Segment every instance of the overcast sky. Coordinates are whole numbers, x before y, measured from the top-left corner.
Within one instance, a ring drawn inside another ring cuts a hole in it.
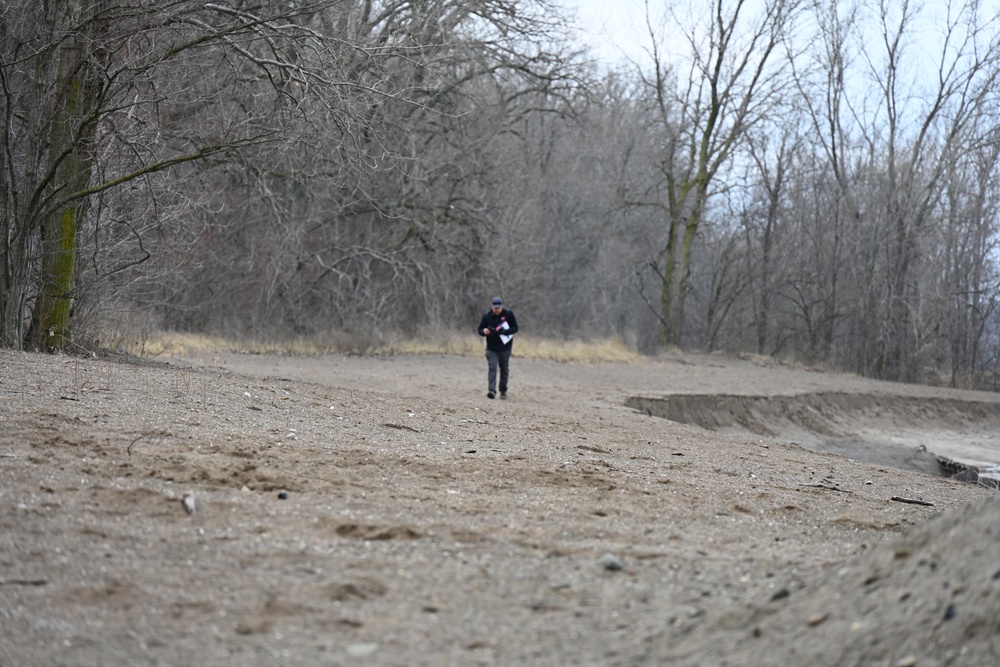
[[[635,57],[642,54],[642,47],[644,31],[644,8],[642,0],[561,0],[562,4],[568,8],[575,8],[578,14],[580,24],[587,31],[588,39],[595,51],[595,55],[606,61],[612,62],[623,59],[622,52],[631,54]]]

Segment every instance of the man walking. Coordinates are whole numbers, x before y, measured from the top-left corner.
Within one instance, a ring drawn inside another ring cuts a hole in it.
[[[479,335],[486,338],[486,357],[489,365],[487,398],[493,399],[496,395],[497,383],[497,372],[498,366],[500,371],[499,382],[500,399],[506,399],[507,395],[509,372],[509,361],[512,349],[512,339],[519,329],[513,311],[503,308],[503,300],[499,297],[494,297],[492,301],[492,307],[481,319],[478,329]]]

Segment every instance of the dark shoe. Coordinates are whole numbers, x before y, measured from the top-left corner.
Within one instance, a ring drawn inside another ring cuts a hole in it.
[[[489,399],[493,399],[495,396],[495,392],[491,390],[487,392],[487,396]]]
[[[500,394],[500,398],[504,400],[508,399],[507,398],[507,392],[505,391],[501,391]]]

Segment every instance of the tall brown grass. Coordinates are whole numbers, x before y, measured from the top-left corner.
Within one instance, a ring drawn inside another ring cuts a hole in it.
[[[228,338],[221,336],[163,331],[150,333],[129,345],[124,351],[141,357],[172,356],[180,357],[216,352],[310,356],[328,354],[341,354],[383,356],[399,354],[447,354],[463,356],[477,356],[484,353],[484,342],[473,333],[437,330],[420,332],[413,337],[385,336],[377,339],[330,335],[322,338],[315,337],[265,341]],[[638,362],[642,357],[619,339],[577,340],[568,341],[518,334],[515,343],[515,353],[518,357],[582,363],[613,362]]]

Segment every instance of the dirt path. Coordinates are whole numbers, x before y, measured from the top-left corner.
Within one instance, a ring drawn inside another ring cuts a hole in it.
[[[910,433],[991,454],[994,396],[878,383],[710,357],[686,357],[654,363],[581,365],[514,359],[510,401],[486,400],[484,359],[460,357],[312,358],[218,355],[147,366],[0,351],[0,665],[566,665],[755,664],[754,656],[814,656],[802,664],[994,664],[998,655],[1000,607],[996,492],[946,479],[803,448],[770,437],[711,431],[647,415],[625,406],[630,395],[786,396],[825,392],[855,394],[890,407],[868,414],[863,427],[888,442]],[[983,406],[980,424],[930,409],[938,400]],[[853,414],[825,415],[846,434]],[[186,514],[180,500],[191,495],[197,512]]]

